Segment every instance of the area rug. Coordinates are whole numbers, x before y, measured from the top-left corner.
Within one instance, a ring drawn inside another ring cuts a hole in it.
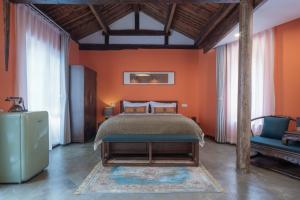
[[[204,167],[201,163],[199,167],[124,167],[120,166],[116,167],[104,167],[99,162],[86,178],[76,191],[75,194],[104,193],[162,193],[185,192],[222,192],[223,190],[219,184]]]

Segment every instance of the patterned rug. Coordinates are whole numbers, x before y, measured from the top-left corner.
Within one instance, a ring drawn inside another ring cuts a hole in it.
[[[223,192],[222,188],[218,183],[202,165],[198,167],[121,167],[123,166],[115,167],[104,167],[99,162],[86,178],[76,191],[75,194],[104,193],[161,193],[184,192]]]

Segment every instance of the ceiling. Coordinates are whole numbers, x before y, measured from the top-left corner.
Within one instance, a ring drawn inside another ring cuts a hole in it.
[[[110,36],[109,40],[109,44],[134,44],[163,45],[165,41],[165,36],[151,36]],[[140,19],[139,18],[140,24],[140,29],[145,30],[155,30],[164,31],[164,24],[154,19],[148,15],[141,11],[139,15]],[[120,19],[109,25],[110,30],[118,30],[135,29],[135,16],[133,12]],[[194,45],[194,40],[170,28],[169,45]],[[100,30],[79,40],[79,44],[105,44],[105,36],[102,30]]]
[[[268,0],[257,9],[254,13],[253,26],[253,30],[254,34],[274,27],[287,22],[291,21],[295,19],[300,18],[300,0]],[[233,30],[216,45],[218,46],[223,45],[237,40],[237,37],[235,35],[239,32],[238,23]],[[275,10],[276,14],[273,14]]]
[[[164,44],[159,45],[164,48],[199,48],[207,51],[212,48],[238,23],[239,13],[239,5],[237,0],[192,0],[188,1],[170,0],[166,1],[158,0],[154,1],[146,0],[120,0],[116,1],[100,0],[96,1],[90,0],[86,1],[74,0],[70,1],[62,0],[31,0],[10,0],[16,3],[31,3],[65,30],[70,33],[73,40],[78,41],[100,31],[105,35],[104,45],[96,47],[102,49],[109,49],[114,45],[114,48],[130,48],[129,45],[123,44],[116,47],[117,44],[111,44],[109,39],[115,36],[159,36],[164,38]],[[140,26],[140,11],[164,25],[164,30],[143,30]],[[129,14],[134,12],[135,20],[135,25],[133,30],[131,26],[126,30],[119,30],[111,29],[111,25]],[[182,45],[170,45],[169,43],[171,30],[175,30],[177,34],[181,34],[192,40],[194,44]],[[265,0],[255,0],[255,7],[258,5]],[[158,48],[158,46],[145,45],[140,47]],[[85,48],[96,48],[95,46],[85,45]],[[88,4],[89,2],[96,4]]]
[[[71,34],[75,40],[79,40],[99,30],[99,26],[97,21],[87,5],[58,5],[36,4],[38,8],[54,20],[58,24]],[[222,8],[232,6],[229,4],[219,4],[208,3],[204,4],[181,4],[177,5],[172,24],[172,28],[190,38],[196,40],[199,34],[209,22],[211,16]],[[116,4],[94,5],[95,9],[98,14],[102,18],[104,23],[108,26],[119,19],[127,15],[135,10],[135,4],[125,4]],[[167,3],[146,3],[144,4],[139,4],[139,10],[141,11],[162,23],[165,24],[168,14],[170,5]]]

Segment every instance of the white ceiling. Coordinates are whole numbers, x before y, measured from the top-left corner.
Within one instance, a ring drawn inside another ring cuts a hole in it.
[[[253,32],[256,33],[266,30],[279,25],[295,19],[300,18],[300,0],[268,0],[254,12],[253,28]],[[238,39],[234,36],[234,35],[239,32],[238,25],[228,34],[228,35],[217,44],[217,46],[223,45],[234,41]]]
[[[109,40],[110,44],[151,44],[164,45],[164,36],[110,36]],[[140,29],[151,30],[164,30],[164,24],[163,24],[144,13],[140,11]],[[113,30],[130,29],[134,29],[134,14],[133,12],[111,24],[109,28]],[[169,38],[169,44],[174,45],[193,45],[195,41],[174,30],[171,30],[171,34]],[[101,30],[97,32],[87,36],[79,41],[79,43],[96,44],[102,44],[106,43],[103,35]]]

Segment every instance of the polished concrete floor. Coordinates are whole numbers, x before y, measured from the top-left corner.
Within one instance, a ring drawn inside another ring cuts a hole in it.
[[[233,200],[237,199],[246,200],[250,199],[257,200],[263,199],[264,200],[290,199],[292,200],[299,199],[300,191],[300,181],[266,170],[252,166],[250,174],[244,175],[235,173],[235,147],[230,145],[223,145],[217,144],[211,141],[207,141],[206,146],[202,149],[200,154],[202,163],[219,182],[226,191],[222,193],[184,193],[162,194],[100,194],[78,195],[73,195],[73,193],[99,160],[99,155],[93,151],[93,144],[74,144],[63,147],[58,147],[51,151],[50,156],[50,165],[46,170],[28,182],[23,184],[16,184],[0,185],[0,200],[66,200],[70,199],[87,200],[99,199],[104,200],[108,199],[119,200],[136,199],[138,200],[151,199],[155,200],[168,199],[172,200],[183,199],[193,200],[200,199],[204,200],[209,199],[226,199]]]

